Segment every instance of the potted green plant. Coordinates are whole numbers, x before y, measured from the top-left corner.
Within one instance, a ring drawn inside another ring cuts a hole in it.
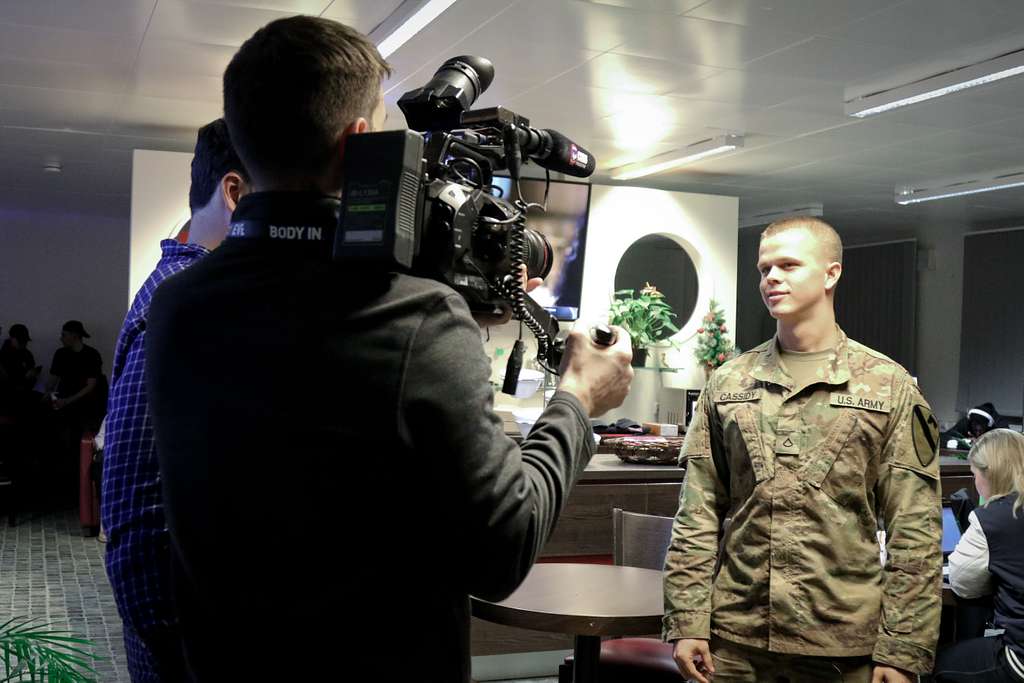
[[[49,625],[28,617],[15,617],[0,625],[0,683],[27,683],[31,682],[50,683],[88,683],[97,681],[96,672],[90,665],[101,657],[82,649],[92,645],[90,641],[72,636],[69,631],[46,629]]]
[[[609,313],[609,323],[623,327],[630,336],[633,348],[633,366],[644,367],[649,347],[677,332],[678,328],[671,320],[676,316],[671,307],[665,300],[664,295],[648,282],[638,295],[631,289],[615,291]]]

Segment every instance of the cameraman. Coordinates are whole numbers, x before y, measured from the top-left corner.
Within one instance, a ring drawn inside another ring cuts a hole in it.
[[[234,56],[224,75],[225,115],[232,140],[252,179],[254,192],[240,200],[232,225],[245,226],[206,259],[162,284],[151,304],[147,372],[173,557],[174,587],[191,681],[338,680],[362,670],[368,680],[469,681],[469,594],[497,601],[520,584],[549,536],[565,498],[594,450],[589,419],[622,403],[631,378],[629,342],[621,331],[613,348],[600,348],[579,332],[568,339],[560,388],[521,449],[505,435],[492,407],[489,365],[467,305],[452,289],[429,279],[331,263],[345,143],[349,136],[380,129],[385,121],[381,82],[390,70],[366,37],[341,24],[317,18],[295,17],[272,22],[252,36]]]

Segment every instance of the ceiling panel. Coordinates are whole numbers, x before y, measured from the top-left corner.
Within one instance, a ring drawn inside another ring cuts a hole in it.
[[[43,27],[62,28],[101,33],[143,35],[157,0],[33,0],[29,2],[14,0],[0,1],[0,22]]]
[[[563,78],[583,85],[613,89],[619,92],[659,95],[690,87],[701,80],[719,73],[720,69],[692,64],[677,64],[666,61],[611,53],[606,53],[587,62],[579,68],[567,74]]]
[[[104,147],[105,136],[100,133],[79,133],[63,131],[0,127],[0,157],[18,155],[27,159],[35,159],[40,164],[51,158],[63,161],[96,161],[101,158]]]
[[[188,0],[160,0],[153,15],[146,38],[179,38],[187,36],[190,42],[238,47],[259,28],[276,19],[291,16],[292,13],[250,7],[222,5]]]
[[[975,102],[968,93],[958,95],[950,95],[878,115],[891,121],[911,123],[955,130],[1001,121],[1020,115],[1020,110],[1001,106]]]
[[[67,129],[93,131],[104,130],[108,127],[117,108],[116,96],[104,93],[0,85],[0,125],[20,126],[34,128]]]
[[[669,60],[686,64],[700,64],[717,67],[738,68],[751,61],[808,39],[806,35],[788,31],[764,31],[739,25],[684,17],[668,19],[662,15],[639,15],[630,22],[632,36],[613,50],[618,53]]]
[[[1024,138],[1024,116],[1014,116],[1016,117],[977,126],[971,126],[968,130],[972,133],[988,134],[1016,138]]]
[[[101,65],[59,62],[0,59],[0,85],[14,85],[38,88],[116,93],[123,91],[131,70],[129,65]]]
[[[319,15],[332,4],[330,0],[194,0],[199,3],[223,5],[235,7],[252,8],[276,11],[291,14],[304,14]],[[368,4],[365,0],[361,3],[354,0],[339,0],[336,4],[342,7]],[[385,4],[382,0],[381,4]]]
[[[908,172],[914,175],[912,182],[949,177],[989,175],[1000,170],[1024,170],[1024,142],[1017,145],[975,154],[951,156],[919,163],[907,168]]]
[[[811,38],[799,44],[766,56],[747,65],[750,71],[761,76],[772,75],[818,79],[841,83],[864,79],[883,71],[890,70],[896,65],[910,63],[920,59],[916,54],[896,47],[880,46],[821,36]]]
[[[842,99],[842,88],[833,83],[811,79],[789,78],[783,76],[767,79],[743,70],[729,69],[679,88],[669,94],[677,97],[733,103],[743,106],[766,107],[776,105],[798,97],[812,98],[816,101],[823,99]]]
[[[204,76],[182,72],[175,69],[147,69],[136,71],[128,82],[127,92],[132,95],[179,99],[189,99],[215,103],[220,106],[223,100],[223,82],[220,76]]]
[[[334,0],[321,15],[326,18],[341,22],[353,27],[362,32],[368,34],[379,24],[394,12],[401,4],[401,0]],[[274,0],[267,0],[268,4]],[[303,4],[311,4],[307,2]]]
[[[193,75],[221,78],[224,71],[238,47],[223,45],[210,45],[190,43],[180,40],[163,39],[147,37],[139,53],[136,69],[141,72],[157,72],[161,73],[176,72],[184,76]]]
[[[763,0],[711,0],[689,12],[688,16],[749,26],[761,30],[770,29],[813,34],[857,20],[903,1],[899,0],[829,0],[825,2],[818,0],[787,0],[783,2],[767,2]]]
[[[700,6],[709,0],[583,0],[592,3],[651,12],[665,13],[679,15]]]
[[[133,63],[140,39],[137,35],[110,34],[43,27],[0,24],[0,58],[107,66],[118,68],[129,66]]]
[[[1024,77],[1019,75],[972,89],[963,93],[961,97],[969,99],[975,103],[1001,106],[1024,111]],[[1024,38],[1020,44],[1024,47]]]
[[[910,0],[899,3],[845,26],[830,34],[865,43],[890,46],[926,54],[940,54],[962,46],[991,41],[1002,35],[1019,33],[1024,22],[1024,3],[1001,0],[972,0],[969,4],[959,0]]]
[[[494,60],[497,78],[478,106],[503,104],[528,117],[534,125],[559,130],[598,156],[597,183],[615,166],[656,156],[723,132],[743,133],[748,144],[738,152],[626,184],[739,196],[742,211],[819,200],[842,227],[866,235],[911,232],[917,224],[1024,222],[1024,192],[999,192],[972,199],[904,209],[893,204],[893,186],[965,172],[995,171],[1024,157],[1024,77],[861,121],[844,115],[844,89],[899,80],[912,70],[953,63],[972,55],[1024,47],[1024,3],[990,0],[966,3],[949,0],[459,0],[389,58],[396,72],[386,85],[390,127],[405,123],[394,104],[401,92],[424,84],[445,59],[460,54],[479,54]],[[126,210],[132,149],[192,150],[197,127],[220,115],[222,72],[240,43],[269,20],[297,13],[323,14],[369,32],[396,9],[398,0],[83,0],[0,0],[0,171],[18,192],[0,186],[0,207],[36,205],[43,196],[80,211]],[[51,156],[68,165],[59,178],[43,177],[39,168]]]

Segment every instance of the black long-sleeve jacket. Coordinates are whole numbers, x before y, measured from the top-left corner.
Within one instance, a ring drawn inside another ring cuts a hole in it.
[[[522,581],[550,533],[569,490],[591,456],[593,444],[586,413],[573,395],[557,392],[529,438],[519,446],[503,434],[501,420],[493,413],[488,363],[477,326],[460,296],[439,283],[406,275],[359,272],[332,262],[310,246],[231,239],[195,266],[163,283],[152,301],[147,338],[147,377],[174,561],[173,586],[193,681],[355,680],[344,673],[367,672],[364,680],[469,681],[468,594],[494,600],[507,596]]]

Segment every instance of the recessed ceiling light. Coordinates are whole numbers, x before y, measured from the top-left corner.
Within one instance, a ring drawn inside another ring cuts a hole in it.
[[[457,0],[404,0],[395,11],[376,28],[370,33],[370,38],[376,42],[378,50],[383,58],[387,58],[447,9]]]
[[[743,146],[744,140],[742,135],[729,134],[715,137],[692,144],[680,150],[676,150],[656,156],[646,160],[622,166],[611,171],[611,178],[619,180],[628,180],[662,172],[693,163],[703,159],[732,151]]]
[[[58,161],[48,161],[44,163],[42,169],[44,173],[58,174],[62,172],[62,164]]]
[[[998,174],[989,177],[950,181],[942,181],[931,183],[919,183],[914,186],[895,187],[894,199],[897,204],[906,205],[1019,187],[1024,187],[1024,171],[1017,170]]]
[[[845,100],[845,111],[847,115],[860,118],[882,113],[974,87],[997,81],[1024,73],[1024,50],[1017,50],[989,60],[953,69],[893,88]]]

